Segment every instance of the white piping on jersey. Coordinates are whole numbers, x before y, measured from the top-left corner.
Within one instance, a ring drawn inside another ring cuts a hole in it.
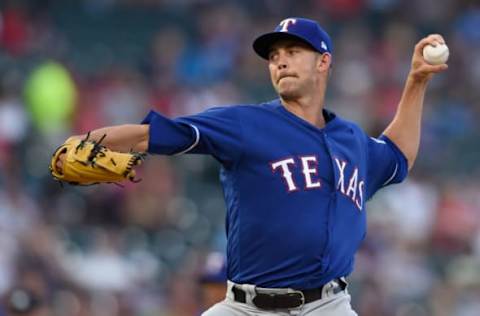
[[[200,138],[200,134],[199,129],[195,126],[191,124],[188,124],[194,129],[196,137],[194,143],[186,149],[178,153],[174,154],[174,156],[181,155],[186,153],[193,149],[199,142]]]
[[[386,144],[386,142],[382,140],[376,139],[378,138],[370,137],[371,139],[378,143],[382,144]]]
[[[396,174],[398,170],[398,164],[396,164],[394,171],[390,178],[381,186],[383,186],[387,185],[390,181],[392,181]]]
[[[394,178],[395,177],[398,170],[398,164],[396,164],[395,168],[392,175],[391,176],[382,186],[384,186],[390,183]],[[386,142],[373,137],[370,137],[371,139],[380,144],[382,144],[386,145]]]

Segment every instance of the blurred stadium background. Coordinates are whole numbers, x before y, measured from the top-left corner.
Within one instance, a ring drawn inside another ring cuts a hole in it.
[[[258,33],[269,30],[286,16],[305,16],[319,20],[334,38],[334,66],[326,107],[359,123],[373,135],[379,134],[393,116],[408,69],[413,47],[418,39],[431,32],[444,34],[451,51],[450,69],[431,83],[426,100],[423,135],[420,157],[407,182],[381,192],[369,204],[369,234],[357,258],[356,270],[350,278],[353,304],[360,315],[480,316],[480,126],[480,6],[477,1],[453,0],[316,0],[294,1],[268,0],[219,1],[209,0],[0,0],[0,293],[4,307],[0,315],[6,315],[15,288],[29,289],[39,308],[25,315],[94,316],[173,316],[196,315],[201,311],[198,280],[207,252],[225,249],[224,205],[217,178],[217,163],[209,157],[151,158],[142,169],[143,182],[122,188],[112,185],[78,188],[69,186],[62,188],[49,177],[47,165],[52,152],[68,135],[82,133],[100,126],[139,122],[151,107],[171,117],[195,113],[212,106],[274,99],[265,64],[251,52],[251,41]],[[16,295],[17,304],[25,304],[25,297]]]

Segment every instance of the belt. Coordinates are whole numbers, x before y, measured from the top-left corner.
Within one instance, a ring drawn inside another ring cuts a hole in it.
[[[321,299],[324,294],[324,288],[331,283],[330,282],[318,288],[303,290],[294,290],[288,293],[259,293],[257,290],[252,300],[252,302],[256,307],[267,310],[282,309],[288,309],[301,307],[305,304]],[[242,303],[247,303],[247,294],[239,285],[235,285],[231,288],[234,295],[234,301]],[[331,281],[338,283],[332,288],[334,295],[346,289],[347,284],[344,278],[338,278]]]

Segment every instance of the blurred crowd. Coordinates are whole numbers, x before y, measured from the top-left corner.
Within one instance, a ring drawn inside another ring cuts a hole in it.
[[[107,125],[139,122],[151,107],[171,117],[192,114],[216,105],[254,103],[275,98],[265,63],[252,52],[251,43],[256,35],[270,30],[287,16],[304,16],[318,20],[330,33],[334,41],[333,66],[326,107],[347,118],[356,121],[372,135],[378,135],[393,116],[408,71],[414,44],[428,33],[441,33],[450,47],[449,70],[431,82],[425,102],[423,136],[418,162],[405,183],[381,191],[368,205],[370,231],[356,260],[356,269],[349,279],[354,307],[360,315],[472,316],[480,314],[480,162],[480,88],[480,7],[475,0],[311,0],[299,1],[265,0],[222,1],[208,0],[1,0],[0,5],[0,281],[1,315],[138,316],[172,316],[199,315],[203,307],[201,277],[208,252],[225,250],[224,205],[217,175],[218,164],[211,158],[199,156],[150,157],[140,172],[143,181],[136,185],[82,187],[60,186],[47,173],[51,153],[67,136]]]

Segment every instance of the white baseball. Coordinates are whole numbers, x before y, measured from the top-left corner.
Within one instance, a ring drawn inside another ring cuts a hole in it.
[[[423,49],[423,57],[425,61],[432,65],[437,65],[446,63],[448,59],[449,55],[449,49],[447,45],[438,43],[435,46],[430,44],[426,45]]]

